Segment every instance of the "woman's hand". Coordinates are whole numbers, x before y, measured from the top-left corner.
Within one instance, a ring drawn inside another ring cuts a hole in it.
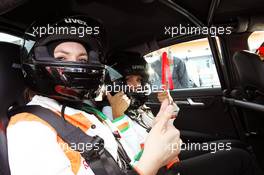
[[[172,97],[170,95],[169,91],[164,91],[162,92],[158,92],[157,97],[160,103],[162,103],[164,100],[169,99],[169,101],[173,101]]]
[[[170,104],[173,111],[171,117],[171,119],[175,119],[177,116],[180,109],[179,108],[176,104],[176,103],[173,102],[172,98],[169,93],[169,92],[164,91],[168,95],[165,95],[167,97],[162,101],[160,109],[158,113],[153,122],[153,126],[154,125],[163,117],[163,113],[165,112],[167,107],[168,107]],[[160,95],[161,97],[159,98],[163,98],[164,96],[164,95]],[[159,96],[160,92],[158,95]]]
[[[151,175],[156,174],[159,169],[160,168],[177,159],[179,158],[177,157],[180,152],[180,146],[182,142],[180,138],[180,132],[173,125],[171,120],[171,116],[173,112],[173,106],[169,105],[164,112],[161,118],[160,119],[151,130],[147,138],[145,143],[143,155],[142,156],[136,167],[143,175]]]
[[[119,92],[113,96],[109,93],[107,93],[107,98],[112,108],[112,114],[114,119],[119,117],[122,116],[129,106],[131,101],[123,92]]]

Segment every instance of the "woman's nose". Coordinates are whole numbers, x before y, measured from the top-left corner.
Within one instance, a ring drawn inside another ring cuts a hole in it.
[[[69,61],[73,62],[77,62],[78,60],[77,56],[73,55],[70,55],[69,60]]]
[[[138,79],[133,77],[131,81],[132,86],[137,87],[139,84],[137,80]]]

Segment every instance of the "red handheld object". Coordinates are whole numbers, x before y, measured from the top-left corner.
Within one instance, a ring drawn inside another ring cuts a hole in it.
[[[161,82],[165,90],[169,89],[168,88],[168,86],[170,90],[174,89],[174,86],[172,78],[172,74],[170,68],[168,57],[166,52],[163,52],[162,55],[162,69],[161,67],[162,71],[162,78]]]

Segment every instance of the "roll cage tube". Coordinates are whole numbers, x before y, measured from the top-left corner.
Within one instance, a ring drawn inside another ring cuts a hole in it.
[[[215,38],[213,38],[209,35],[207,35],[208,40],[211,48],[213,57],[216,64],[216,68],[218,73],[220,82],[221,84],[221,88],[224,89],[229,88],[229,84],[230,84],[226,71],[222,65],[220,59],[220,55],[219,51],[217,47],[217,43]],[[196,26],[200,28],[206,27],[210,27],[208,26],[207,26],[200,20],[194,15],[176,3],[171,0],[159,0],[159,2],[167,6],[172,9],[181,14],[189,20]],[[215,11],[220,2],[220,0],[212,0],[212,2],[209,10],[208,19],[208,24],[211,24],[214,14]]]

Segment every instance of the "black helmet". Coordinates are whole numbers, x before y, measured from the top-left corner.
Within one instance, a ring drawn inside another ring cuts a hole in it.
[[[125,52],[120,52],[112,55],[109,60],[108,65],[109,65],[116,70],[123,76],[123,77],[125,81],[125,77],[129,75],[140,75],[142,78],[142,85],[144,85],[147,83],[149,83],[149,76],[148,72],[147,63],[144,58],[143,56],[142,58],[141,53],[124,51]]]
[[[147,97],[149,94],[150,89],[149,78],[147,63],[140,53],[124,51],[125,52],[120,52],[112,55],[108,61],[108,65],[111,66],[122,75],[122,80],[121,78],[117,84],[127,85],[126,84],[126,76],[133,75],[140,75],[142,79],[141,83],[141,87],[135,91],[130,91],[129,88],[123,88],[124,92],[131,100],[130,109],[136,109],[141,106],[147,101]]]
[[[36,41],[34,45],[27,56],[22,57],[23,70],[27,81],[32,90],[38,93],[60,100],[68,100],[73,101],[93,98],[96,96],[100,86],[104,82],[105,72],[105,67],[102,63],[104,59],[105,37],[105,32],[101,24],[96,20],[82,16],[70,16],[62,19],[54,23],[46,23],[43,27],[39,24],[31,26],[32,31],[27,31],[27,34],[35,35]],[[53,53],[56,46],[61,43],[66,41],[77,42],[84,46],[88,55],[88,62],[68,62],[55,59]]]

